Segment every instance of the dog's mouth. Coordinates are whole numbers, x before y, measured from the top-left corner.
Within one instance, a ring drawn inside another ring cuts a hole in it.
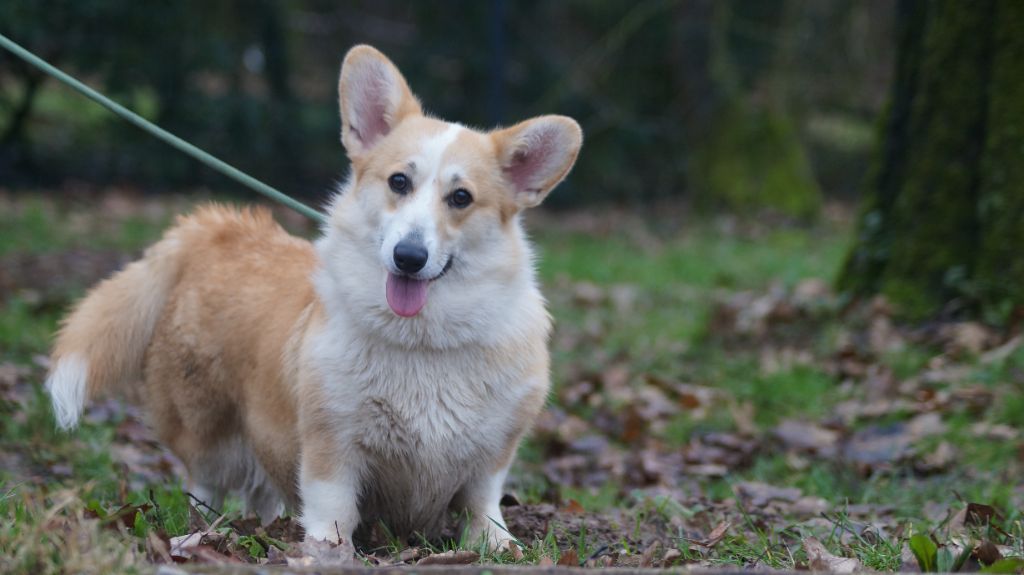
[[[431,279],[421,279],[407,275],[388,272],[386,288],[386,299],[393,312],[402,317],[412,317],[418,314],[426,304],[428,287],[430,283],[439,279],[447,273],[453,264],[453,258],[450,257],[440,273]]]

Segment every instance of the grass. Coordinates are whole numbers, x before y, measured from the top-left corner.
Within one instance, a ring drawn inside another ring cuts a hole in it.
[[[836,343],[851,326],[831,311],[809,322],[804,334],[783,332],[762,338],[732,340],[715,331],[715,306],[736,294],[791,290],[807,278],[833,278],[849,240],[845,220],[808,228],[753,226],[740,234],[719,220],[675,222],[662,218],[640,221],[614,213],[595,223],[576,225],[563,216],[537,218],[531,230],[540,252],[539,269],[557,326],[552,344],[555,397],[560,397],[583,379],[602,378],[616,366],[628,369],[627,388],[640,389],[649,376],[708,388],[718,398],[703,410],[681,410],[648,434],[676,451],[703,434],[737,432],[736,406],[750,406],[750,426],[763,434],[785,419],[826,420],[839,404],[863,392],[840,384],[828,365]],[[708,550],[687,542],[696,535],[686,527],[698,518],[720,519],[717,506],[734,498],[736,486],[745,480],[801,489],[804,495],[826,499],[833,511],[819,521],[838,534],[822,540],[833,553],[859,558],[868,569],[897,570],[905,535],[888,532],[883,537],[840,536],[853,520],[842,511],[849,504],[889,507],[886,522],[919,532],[940,527],[928,505],[954,507],[960,499],[989,503],[1002,510],[1003,542],[1022,553],[1022,528],[1019,445],[1011,441],[978,441],[972,429],[980,421],[1024,430],[1024,350],[1002,360],[988,364],[968,358],[966,380],[939,385],[938,392],[974,385],[993,391],[993,404],[976,409],[958,408],[944,414],[945,431],[920,443],[924,450],[946,440],[962,453],[961,464],[941,473],[923,477],[908,466],[866,475],[837,461],[798,465],[780,450],[762,450],[723,477],[693,478],[689,486],[708,503],[688,503],[611,482],[597,488],[581,485],[553,486],[542,470],[550,448],[541,437],[524,443],[511,482],[524,504],[547,501],[553,488],[592,515],[628,510],[611,545],[585,521],[569,535],[553,526],[543,536],[520,542],[520,553],[483,554],[484,562],[537,564],[544,558],[556,561],[572,548],[582,561],[602,550],[637,558],[645,551],[635,546],[651,524],[661,525],[681,554],[676,563],[792,568],[808,561],[800,541],[822,527],[807,521],[767,521],[744,510],[723,540]],[[56,431],[39,385],[43,369],[30,367],[17,400],[0,398],[0,478],[4,485],[0,511],[0,570],[45,572],[134,569],[146,564],[153,551],[150,534],[168,538],[189,532],[188,498],[174,481],[138,478],[120,468],[108,449],[124,417],[118,413],[85,424],[72,435]],[[61,205],[39,195],[7,201],[0,213],[0,258],[81,248],[137,251],[155,239],[187,201],[167,201],[160,210],[127,209],[111,214],[84,201]],[[62,310],[16,294],[0,302],[0,363],[32,367],[35,355],[45,355]],[[938,352],[930,342],[909,342],[905,347],[884,352],[876,361],[902,380],[918,376]],[[609,394],[598,403],[558,406],[589,423],[605,410],[629,407]],[[254,557],[266,557],[273,542],[267,535],[240,535],[236,544]],[[805,350],[811,360],[767,362],[764,353],[788,347]],[[484,550],[479,542],[422,542],[431,551],[464,548]],[[392,540],[387,550],[397,554],[405,544]]]

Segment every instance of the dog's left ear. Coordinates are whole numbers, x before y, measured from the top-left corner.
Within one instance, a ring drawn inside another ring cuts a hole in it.
[[[576,159],[582,143],[582,130],[576,121],[565,116],[549,115],[525,121],[509,128],[497,131],[492,134],[504,176],[514,189],[514,200],[519,209],[533,207],[541,203],[548,193],[568,174]]]
[[[383,137],[390,133],[406,116],[422,114],[421,106],[409,88],[406,81],[395,65],[379,51],[367,45],[360,45],[351,49],[344,59],[339,80],[339,100],[342,125],[342,142],[351,158],[359,157],[368,151]]]

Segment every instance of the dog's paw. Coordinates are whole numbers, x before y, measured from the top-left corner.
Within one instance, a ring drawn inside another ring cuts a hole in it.
[[[503,534],[506,536],[492,537],[490,541],[490,550],[496,554],[501,554],[511,550],[515,545],[512,539],[507,536],[507,534]]]
[[[351,541],[330,541],[307,536],[297,547],[297,555],[288,555],[287,560],[288,567],[329,566],[349,566],[358,564],[355,555],[355,549]]]
[[[475,541],[480,541],[480,538],[485,538],[487,543],[487,547],[489,551],[495,554],[501,554],[512,549],[515,545],[511,535],[505,531],[496,532],[493,526],[485,531],[481,531]]]

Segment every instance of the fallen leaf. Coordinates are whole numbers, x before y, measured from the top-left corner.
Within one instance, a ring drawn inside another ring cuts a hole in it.
[[[985,422],[978,422],[971,426],[970,431],[973,436],[980,439],[985,439],[1009,441],[1017,439],[1020,434],[1018,430],[1008,425],[1002,424],[996,424]]]
[[[514,561],[518,562],[523,560],[524,556],[522,549],[518,545],[513,543],[514,544],[510,544],[509,551]]]
[[[595,307],[601,304],[605,298],[605,294],[602,288],[591,282],[582,281],[574,284],[572,293],[575,304],[586,307]]]
[[[674,565],[675,561],[682,557],[682,553],[679,549],[675,548],[671,548],[666,551],[663,557],[661,563],[661,567],[665,568],[670,567]]]
[[[992,519],[996,517],[996,511],[994,507],[984,504],[969,502],[966,506],[959,511],[950,521],[947,528],[947,532],[951,535],[961,534],[967,531],[970,526],[985,526],[991,523]]]
[[[354,546],[349,542],[343,542],[339,544],[307,537],[300,544],[292,546],[286,559],[288,567],[335,566],[351,566],[357,564]]]
[[[976,545],[971,554],[980,562],[985,565],[991,565],[1004,558],[998,547],[989,540],[985,540]]]
[[[781,501],[789,503],[796,502],[802,495],[802,491],[797,488],[782,488],[759,482],[741,482],[734,485],[734,490],[739,498],[745,500],[755,507],[764,507],[772,501]]]
[[[865,570],[863,566],[857,558],[843,558],[831,554],[819,540],[813,537],[809,537],[803,540],[803,545],[808,557],[808,567],[813,571],[825,571],[833,573],[851,573]]]
[[[558,566],[566,566],[579,567],[580,563],[576,549],[571,548],[561,554],[561,555],[557,563]]]
[[[420,566],[431,565],[466,565],[477,562],[481,556],[476,552],[468,550],[451,550],[444,553],[429,555],[418,560],[416,565]]]
[[[1001,345],[984,353],[979,359],[980,363],[987,364],[1002,362],[1015,352],[1021,345],[1024,340],[1024,335],[1017,335]]]
[[[977,322],[968,321],[951,324],[942,327],[939,332],[939,338],[945,341],[946,353],[950,355],[977,355],[991,344],[996,338],[995,332],[989,328]]]
[[[217,551],[217,549],[209,545],[200,545],[190,550],[194,559],[201,563],[221,564],[232,563],[241,564],[245,562],[231,555]]]
[[[772,433],[778,439],[789,449],[809,451],[828,456],[833,452],[839,439],[839,433],[833,430],[822,427],[816,424],[792,420],[785,420],[777,426]]]
[[[660,544],[658,541],[654,541],[643,552],[640,559],[640,568],[646,568],[654,565],[654,558],[657,552],[660,548]]]
[[[398,556],[398,560],[403,563],[415,560],[420,557],[420,549],[417,547],[403,549]]]
[[[569,499],[565,506],[560,510],[564,513],[573,514],[584,514],[585,510],[583,506],[575,499]]]
[[[209,530],[208,531],[196,532],[170,538],[169,543],[170,548],[169,552],[171,557],[186,559],[191,558],[200,547],[214,545],[223,540],[224,535],[217,531]]]
[[[922,473],[934,473],[944,471],[951,467],[957,457],[957,451],[949,442],[943,441],[930,452],[925,454],[916,462],[914,466],[916,470]]]
[[[147,532],[146,541],[146,545],[147,555],[151,561],[159,563],[172,563],[173,559],[169,552],[170,545],[168,540],[164,534],[158,534],[154,529]]]
[[[686,541],[708,549],[712,548],[722,541],[731,525],[731,523],[727,521],[723,521],[716,526],[708,535],[706,538],[700,540],[686,539]]]

